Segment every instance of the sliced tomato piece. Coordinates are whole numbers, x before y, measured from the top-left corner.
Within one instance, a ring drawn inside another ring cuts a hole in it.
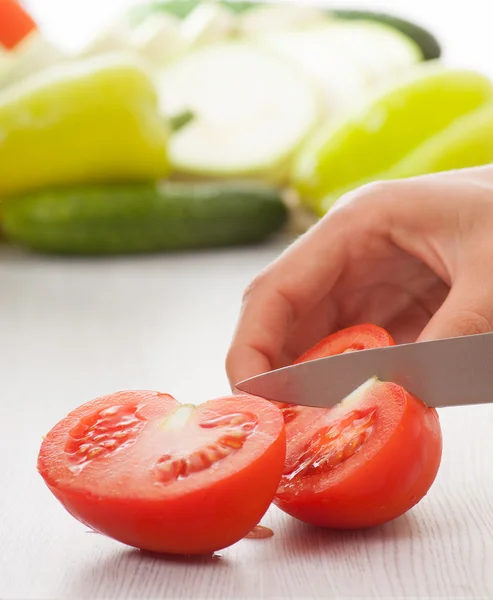
[[[37,25],[32,18],[20,4],[20,3],[14,0],[0,0],[0,44],[8,49],[12,49],[32,31],[37,29]]]
[[[296,518],[315,525],[334,528],[360,528],[378,525],[400,516],[422,499],[432,485],[440,465],[442,450],[442,435],[437,412],[395,384],[371,379],[332,409],[312,409],[308,417],[304,408],[292,426],[287,428],[287,455],[284,473],[274,502],[280,508]],[[314,359],[351,350],[359,350],[358,328],[350,328],[328,337],[302,356],[297,362]],[[383,334],[369,337],[379,345],[393,345],[392,337]],[[363,326],[360,341],[365,339],[364,331],[371,331],[370,326]]]
[[[271,503],[282,474],[286,450],[284,426],[280,412],[269,401],[246,395],[219,398],[198,406],[180,404],[168,394],[145,391],[127,391],[105,396],[82,405],[59,422],[45,437],[38,456],[38,470],[53,494],[75,518],[93,529],[128,545],[149,551],[178,554],[196,554],[209,553],[231,545],[249,533],[260,520]]]
[[[373,324],[363,324],[346,328],[330,335],[302,354],[293,364],[348,352],[395,345],[394,340],[386,330]],[[277,403],[283,415],[287,429],[288,440],[306,427],[308,422],[319,417],[321,408],[304,407],[286,403]]]

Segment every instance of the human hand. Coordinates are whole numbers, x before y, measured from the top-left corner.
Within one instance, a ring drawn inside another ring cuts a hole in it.
[[[381,182],[365,186],[340,199],[330,212],[254,279],[245,292],[239,322],[227,356],[226,367],[231,385],[251,376],[292,363],[302,352],[333,331],[355,324],[368,322],[385,327],[398,343],[487,332],[493,328],[493,167],[489,166],[430,175],[405,180]]]

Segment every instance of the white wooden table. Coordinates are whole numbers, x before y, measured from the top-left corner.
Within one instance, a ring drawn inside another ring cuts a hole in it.
[[[273,244],[254,249],[104,261],[45,259],[0,247],[0,599],[195,598],[395,598],[492,599],[493,591],[493,406],[441,410],[445,453],[439,475],[429,494],[414,510],[392,523],[373,531],[338,533],[310,528],[271,508],[263,522],[275,531],[274,537],[266,540],[244,540],[223,552],[216,560],[157,559],[88,532],[55,501],[36,472],[36,458],[42,435],[72,408],[96,396],[121,389],[144,388],[170,392],[180,400],[198,402],[229,392],[223,361],[236,320],[241,294],[248,281],[280,252],[282,246]],[[445,41],[450,62],[473,65],[493,73],[490,8],[486,0],[452,4],[435,0],[403,0],[397,4],[402,12],[430,24]],[[30,0],[40,16],[72,19],[73,30],[80,22],[82,6],[97,13],[98,2],[71,3],[53,0]],[[397,9],[395,1],[357,3]]]
[[[229,392],[224,370],[224,357],[234,326],[242,290],[255,273],[278,254],[280,246],[272,245],[261,248],[190,255],[101,261],[47,260],[4,249],[0,254],[0,404],[0,599],[170,598],[493,598],[493,406],[441,410],[444,438],[444,457],[437,481],[428,496],[414,510],[393,523],[373,531],[341,533],[312,529],[271,508],[263,522],[275,531],[274,537],[266,540],[244,540],[220,553],[223,558],[208,561],[166,560],[149,557],[96,534],[91,534],[59,505],[36,472],[36,457],[43,434],[72,408],[100,394],[128,388],[155,389],[170,392],[182,401],[198,402]]]

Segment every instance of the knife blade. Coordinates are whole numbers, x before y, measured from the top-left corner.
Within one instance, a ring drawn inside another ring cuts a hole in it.
[[[235,386],[238,390],[275,401],[315,407],[333,407],[363,383],[373,377],[398,384],[431,407],[443,407],[489,403],[493,401],[493,333],[486,333],[385,347],[358,351],[331,356],[270,371],[242,381]]]

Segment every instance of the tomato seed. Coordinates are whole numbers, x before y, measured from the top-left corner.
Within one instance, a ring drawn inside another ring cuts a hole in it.
[[[376,419],[375,410],[365,414],[360,411],[352,411],[337,423],[318,431],[306,446],[294,468],[284,473],[284,477],[287,481],[291,481],[298,476],[307,476],[325,473],[335,468],[353,456],[366,442],[372,433]]]
[[[138,408],[134,405],[121,405],[111,407],[83,418],[70,432],[64,451],[69,455],[70,468],[77,472],[93,459],[127,446],[136,439],[145,422],[135,414]]]
[[[250,413],[233,413],[202,422],[200,426],[207,429],[216,428],[224,429],[224,433],[213,443],[197,450],[186,456],[172,456],[168,454],[159,457],[155,463],[154,472],[159,483],[166,484],[178,479],[183,478],[207,469],[220,460],[224,459],[231,454],[242,448],[246,440],[254,431],[257,425],[257,417]]]

